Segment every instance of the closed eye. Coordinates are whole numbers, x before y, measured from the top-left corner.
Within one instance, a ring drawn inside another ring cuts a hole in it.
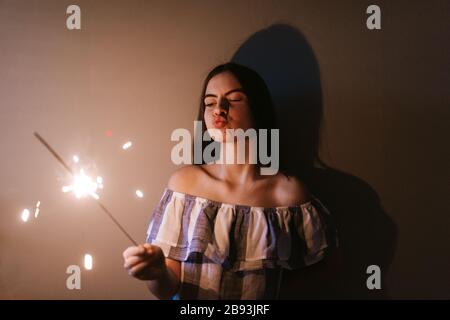
[[[228,100],[228,102],[238,102],[243,100],[243,98],[241,97],[236,97],[233,99],[228,98],[224,98]],[[204,105],[206,107],[210,107],[216,104],[216,102],[208,101],[206,102],[205,100]]]

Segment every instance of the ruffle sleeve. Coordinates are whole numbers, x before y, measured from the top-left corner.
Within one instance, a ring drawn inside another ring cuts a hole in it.
[[[334,247],[338,246],[337,233],[330,213],[317,198],[312,197],[310,201],[299,206],[266,208],[227,204],[195,196],[177,192],[166,188],[162,197],[153,212],[147,232],[147,242],[159,246],[166,257],[180,261],[192,262],[205,258],[221,265],[226,269],[234,271],[255,270],[265,268],[274,268],[280,266],[287,269],[294,269],[310,265],[320,261]]]

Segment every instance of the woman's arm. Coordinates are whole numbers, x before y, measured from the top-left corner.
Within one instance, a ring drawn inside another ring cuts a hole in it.
[[[181,271],[181,266],[180,262],[170,259],[166,258],[165,260],[166,266],[165,271],[159,279],[147,281],[147,287],[157,298],[162,299],[171,299],[178,291],[180,287]]]
[[[138,246],[133,246],[126,249],[123,254],[124,260],[124,267],[128,270],[129,274],[138,279],[146,281],[149,290],[159,299],[169,299],[179,291],[181,275],[181,266],[180,262],[171,259],[165,258],[163,253],[160,247],[146,243]]]

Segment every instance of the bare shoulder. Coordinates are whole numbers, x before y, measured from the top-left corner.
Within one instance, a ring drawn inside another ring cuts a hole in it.
[[[198,180],[203,173],[203,170],[197,165],[188,165],[180,168],[173,172],[169,179],[168,184],[168,188],[174,191],[185,193],[190,193]]]
[[[296,177],[292,176],[286,176],[280,173],[276,180],[275,195],[279,203],[281,203],[286,206],[294,206],[302,204],[308,202],[311,198],[311,194],[306,186],[301,180]]]

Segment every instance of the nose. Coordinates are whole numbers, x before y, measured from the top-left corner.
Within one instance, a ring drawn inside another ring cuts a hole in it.
[[[216,109],[215,107],[214,113],[217,115],[221,115],[219,114],[223,113],[227,114],[229,109],[229,102],[227,99],[223,98],[221,98],[218,103]]]

